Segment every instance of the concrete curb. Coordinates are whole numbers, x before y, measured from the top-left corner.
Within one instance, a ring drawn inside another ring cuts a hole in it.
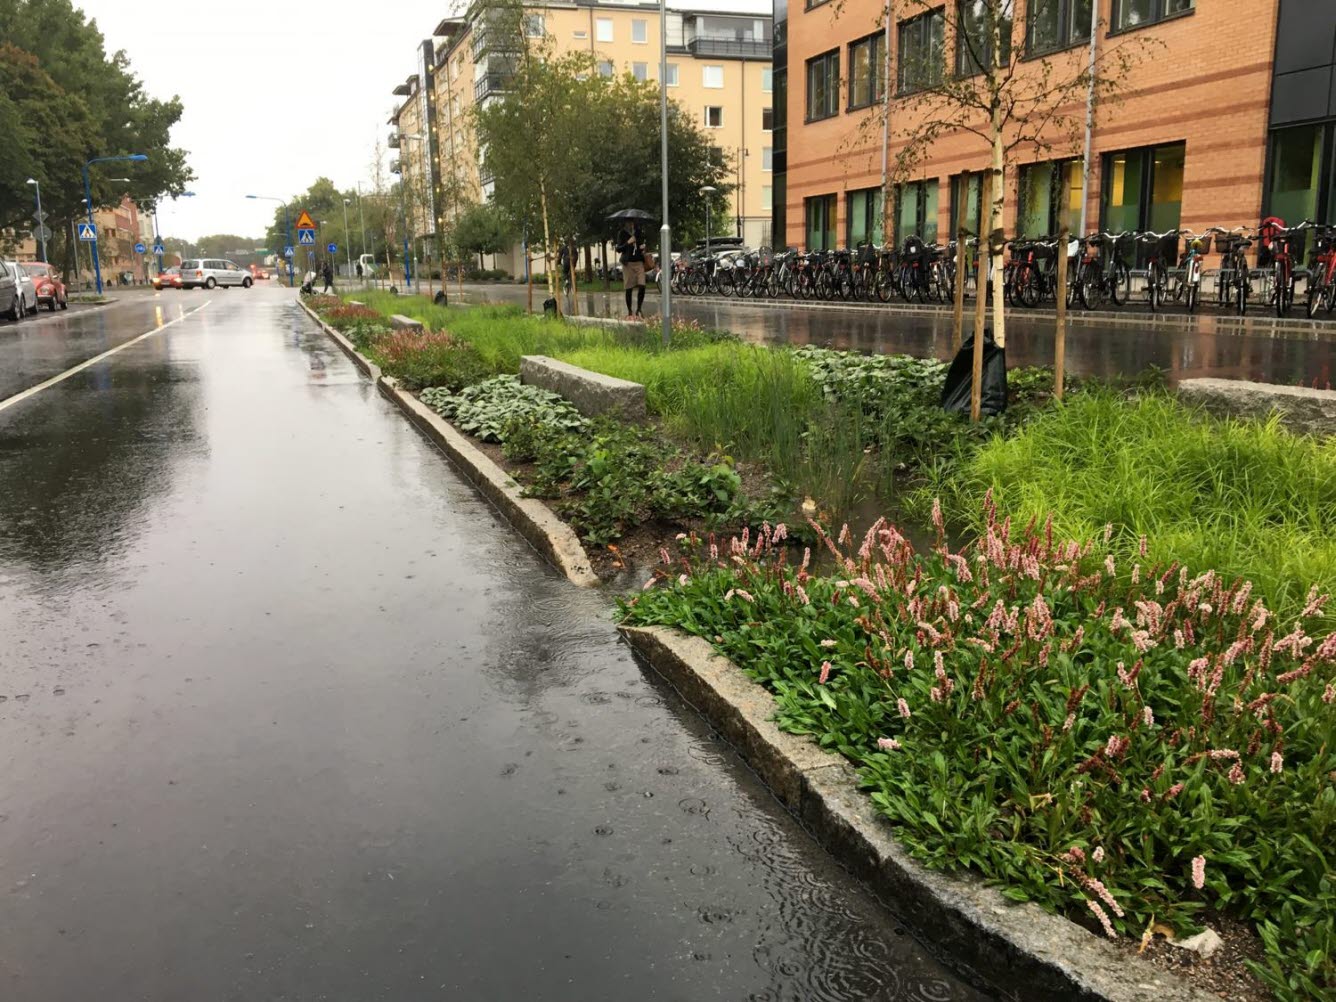
[[[301,307],[376,385],[380,392],[398,406],[412,424],[441,449],[452,462],[523,536],[536,549],[578,587],[598,587],[601,583],[576,533],[543,503],[535,499],[523,497],[519,487],[512,478],[460,432],[410,393],[399,388],[393,378],[384,376],[379,367],[360,354],[352,342],[324,322],[302,302]]]
[[[933,871],[913,860],[895,839],[892,826],[875,812],[867,795],[858,789],[855,770],[845,759],[776,727],[774,698],[704,640],[671,628],[620,628],[630,645],[732,744],[778,798],[810,830],[826,850],[872,888],[921,935],[979,985],[1014,999],[1074,999],[1107,1002],[1218,1002],[1218,998],[1148,964],[1131,962],[1127,954],[1064,918],[1047,913],[1037,905],[1012,903],[979,879]]]

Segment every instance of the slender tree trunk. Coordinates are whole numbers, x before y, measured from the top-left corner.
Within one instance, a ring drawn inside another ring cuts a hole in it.
[[[555,272],[551,266],[553,246],[550,229],[545,180],[540,176],[539,181],[540,205],[543,223],[544,239],[544,246],[547,257],[545,261],[545,275],[548,287],[549,297],[557,303],[558,317],[561,313],[561,306],[557,292]]]
[[[994,321],[994,339],[999,348],[1005,347],[1005,330],[1002,255],[1002,224],[1005,192],[1004,168],[1003,122],[998,67],[1002,50],[1002,19],[998,16],[1000,4],[991,10],[992,52],[987,73],[988,86],[991,97],[990,128],[992,143],[992,164],[993,182],[989,216],[990,257],[993,265]]]

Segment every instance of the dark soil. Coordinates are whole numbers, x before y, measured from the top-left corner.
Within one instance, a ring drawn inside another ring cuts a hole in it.
[[[1224,943],[1209,960],[1192,951],[1177,947],[1157,935],[1140,955],[1141,960],[1184,977],[1199,988],[1212,993],[1229,1002],[1265,1002],[1274,998],[1274,994],[1245,967],[1245,961],[1250,960],[1260,964],[1264,961],[1264,952],[1261,942],[1248,924],[1229,917],[1210,915],[1202,923],[1217,933]],[[1131,955],[1137,954],[1140,943],[1131,939],[1121,939],[1118,944]]]

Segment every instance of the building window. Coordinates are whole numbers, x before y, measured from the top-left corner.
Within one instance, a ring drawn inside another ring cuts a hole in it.
[[[635,79],[640,82],[645,82],[648,78],[648,64],[644,62],[634,62],[632,65],[632,72]]]
[[[944,74],[944,9],[937,9],[898,24],[898,89],[903,95],[941,84]]]
[[[1116,32],[1130,30],[1159,22],[1167,18],[1192,12],[1195,7],[1195,0],[1114,0],[1114,5],[1111,30]]]
[[[1185,157],[1185,143],[1167,145],[1108,154],[1103,157],[1103,182],[1101,192],[1101,229],[1114,232],[1151,230],[1161,232],[1179,228]]]
[[[773,67],[764,67],[762,70],[762,86],[761,88],[763,93],[772,93],[773,89],[773,78],[774,72]]]
[[[595,21],[595,38],[597,42],[614,42],[614,31],[612,18],[597,18]]]
[[[703,86],[712,89],[722,89],[724,86],[724,67],[721,65],[705,65],[703,68]]]
[[[807,62],[807,121],[814,121],[829,118],[838,114],[839,83],[839,50],[832,50]]]
[[[773,210],[773,185],[763,185],[761,199],[762,203],[761,208],[767,211]]]
[[[711,146],[708,149],[708,162],[713,166],[721,167],[725,166],[723,147]]]
[[[1032,237],[1055,236],[1064,223],[1070,233],[1078,233],[1083,199],[1083,182],[1081,161],[1077,159],[1022,165],[1019,174],[1017,231],[1019,236]]]
[[[632,29],[631,34],[632,43],[647,43],[647,21],[643,19],[633,19],[631,25]]]
[[[835,242],[836,195],[830,194],[805,199],[806,231],[806,246],[809,251],[834,249]]]
[[[675,87],[679,85],[679,68],[678,64],[668,62],[667,67],[666,86]]]
[[[978,173],[954,175],[951,179],[951,230],[948,238],[954,239],[963,227],[971,235],[978,236],[981,231],[982,207],[981,201],[982,175]]]
[[[773,147],[765,145],[762,149],[762,171],[773,171]]]
[[[583,29],[578,29],[573,31],[573,38],[580,40],[587,39],[588,37],[588,32]]]
[[[762,111],[762,130],[766,132],[772,132],[774,127],[774,108],[764,108]]]
[[[723,125],[723,108],[720,106],[706,106],[704,110],[704,118],[705,126],[709,128],[721,128]]]
[[[994,29],[993,18],[1000,13],[1001,56],[996,65],[1006,65],[1010,58],[1014,0],[1004,0],[1000,5],[985,0],[958,0],[958,27],[956,43],[956,71],[959,76],[966,77],[980,73],[994,64],[993,39]]]
[[[598,71],[600,75],[606,78],[611,78],[614,74],[614,65],[612,61],[608,60],[600,60],[598,63]]]
[[[1319,203],[1323,176],[1323,153],[1326,125],[1306,125],[1274,131],[1271,136],[1270,175],[1267,188],[1267,214],[1279,217],[1292,224],[1301,220],[1321,218]]]
[[[938,181],[934,179],[897,185],[895,192],[896,199],[895,240],[897,245],[902,245],[909,236],[916,235],[926,243],[933,244],[937,239]]]
[[[539,14],[530,14],[525,16],[524,26],[526,38],[542,38],[545,34],[545,20],[543,15]]]
[[[1027,52],[1031,55],[1038,55],[1062,49],[1089,41],[1092,18],[1091,0],[1030,0],[1027,16]]]
[[[871,188],[849,192],[846,197],[846,247],[855,248],[868,243],[879,244],[883,242],[884,200],[882,188]]]
[[[849,82],[848,105],[850,110],[869,106],[882,99],[885,92],[885,70],[886,54],[884,33],[879,32],[849,45]]]

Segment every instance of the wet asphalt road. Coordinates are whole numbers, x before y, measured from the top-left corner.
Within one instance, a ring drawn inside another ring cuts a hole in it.
[[[1258,316],[1241,319],[1204,314],[1190,319],[1173,313],[1158,319],[1128,311],[1116,316],[1085,317],[1077,310],[1070,315],[1066,363],[1073,374],[1108,378],[1134,375],[1154,364],[1172,381],[1205,376],[1324,387],[1336,384],[1336,323],[1326,319],[1313,324],[1301,319],[1301,309],[1279,330],[1269,318]],[[825,304],[794,307],[782,303],[762,305],[679,296],[674,299],[674,312],[713,328],[729,330],[751,341],[775,344],[813,344],[867,352],[896,353],[951,359],[951,313],[944,310],[910,310],[902,306],[842,307]],[[1054,319],[1011,309],[1008,313],[1007,355],[1010,366],[1053,364]],[[464,286],[469,299],[525,304],[528,291],[520,285],[487,284]],[[583,293],[579,296],[580,311],[596,316],[622,316],[625,306],[619,290],[611,295]],[[652,293],[646,300],[646,311],[658,312],[658,296]],[[966,310],[966,337],[973,328],[971,303]],[[539,309],[546,293],[535,288],[535,301]]]
[[[0,997],[9,1000],[762,1000],[976,999],[858,885],[828,859],[690,710],[636,664],[613,630],[605,597],[578,591],[544,564],[298,311],[288,292],[259,288],[104,312],[91,328],[75,319],[49,330],[42,351],[0,340],[0,367],[11,379],[0,396],[0,761]],[[132,338],[190,305],[200,311],[70,378],[6,407],[15,385],[34,385],[80,354]]]

